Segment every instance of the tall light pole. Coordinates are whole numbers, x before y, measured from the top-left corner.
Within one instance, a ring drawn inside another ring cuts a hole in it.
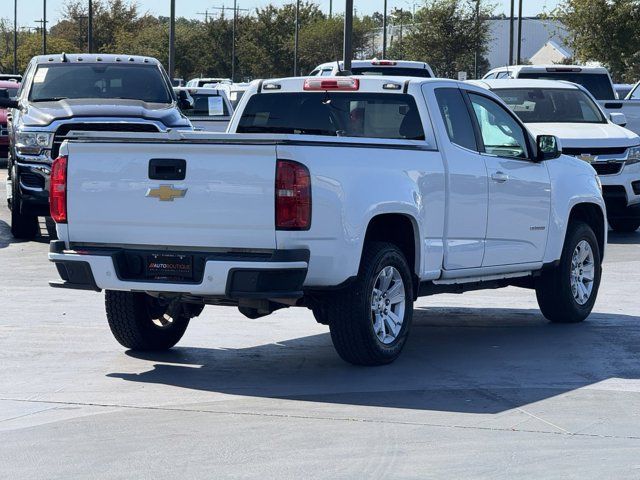
[[[521,57],[522,35],[522,0],[519,0],[518,23],[518,29],[517,52],[517,64],[521,64]]]
[[[237,18],[237,0],[234,0],[234,6],[232,22],[232,53],[231,72],[231,76],[232,82],[235,82],[235,77],[236,55],[236,40]]]
[[[514,22],[514,0],[511,0],[510,4],[510,8],[509,31],[509,57],[508,64],[511,65],[513,64],[513,44]]]
[[[329,0],[329,16],[330,20],[332,18],[333,8],[333,0]]]
[[[46,55],[47,43],[47,29],[46,8],[46,0],[43,0],[43,11],[42,32],[42,43],[43,55]]]
[[[298,75],[298,54],[299,32],[299,20],[300,0],[296,0],[295,21],[294,45],[294,69],[293,75],[294,77]]]
[[[88,53],[93,53],[93,13],[92,0],[88,0],[88,33],[87,31],[88,39]]]
[[[476,0],[476,37],[475,41],[474,64],[474,79],[479,79],[479,51],[480,43],[479,45],[480,27],[480,0]]]
[[[172,82],[174,77],[175,57],[175,0],[170,0],[170,20],[169,43],[169,51],[168,72],[170,78]]]
[[[353,19],[353,0],[345,0],[344,32],[343,50],[344,71],[351,71],[351,66],[353,54],[352,41]]]
[[[384,0],[383,21],[383,37],[382,54],[382,58],[385,59],[386,58],[387,38],[387,0]]]
[[[13,44],[13,73],[16,74],[18,73],[17,60],[17,0],[14,0],[14,21]]]

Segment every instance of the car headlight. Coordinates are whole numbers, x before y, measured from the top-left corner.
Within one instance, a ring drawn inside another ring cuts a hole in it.
[[[635,164],[640,162],[640,146],[636,146],[628,149],[628,154],[626,162],[627,165]]]
[[[40,154],[43,148],[50,148],[53,140],[53,134],[46,132],[18,132],[16,135],[16,151],[21,154],[36,155]]]

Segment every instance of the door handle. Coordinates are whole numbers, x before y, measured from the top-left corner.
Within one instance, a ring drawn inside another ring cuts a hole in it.
[[[496,181],[497,182],[502,183],[506,182],[509,178],[509,176],[503,172],[499,171],[495,172],[491,175],[492,180]]]

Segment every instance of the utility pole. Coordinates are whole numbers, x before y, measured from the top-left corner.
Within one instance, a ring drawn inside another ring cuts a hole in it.
[[[329,16],[330,20],[332,18],[332,14],[333,8],[332,9],[333,0],[329,0]]]
[[[236,40],[237,18],[237,10],[238,12],[237,0],[234,0],[234,7],[232,23],[232,53],[231,72],[231,76],[232,82],[235,82],[235,77],[236,55]]]
[[[298,55],[299,33],[299,20],[300,0],[296,1],[295,17],[295,21],[294,44],[294,60],[293,77],[298,76]]]
[[[47,30],[46,9],[46,0],[43,0],[43,12],[42,29],[43,27],[42,41],[43,55],[46,55],[47,43],[46,45],[47,37]]]
[[[18,73],[17,60],[17,0],[14,0],[14,21],[13,44],[13,73],[16,74]]]
[[[174,77],[175,57],[175,0],[170,0],[170,20],[169,43],[169,51],[168,74],[172,82]]]
[[[517,64],[519,65],[521,62],[521,58],[522,36],[522,1],[524,0],[519,0],[518,24],[518,30],[517,53]]]
[[[88,34],[87,32],[88,38],[88,52],[93,54],[93,4],[92,0],[88,0]]]
[[[208,23],[209,14],[209,10],[207,9],[206,8],[204,12],[196,12],[197,15],[204,15],[205,19],[205,23]]]
[[[387,37],[387,31],[388,27],[387,22],[387,0],[384,0],[383,22],[383,38],[382,55],[382,59],[386,59]]]
[[[474,64],[474,79],[479,79],[479,50],[480,44],[479,46],[480,26],[480,0],[476,0],[476,37],[475,41]]]
[[[509,57],[508,64],[511,65],[513,64],[513,45],[514,23],[514,0],[511,0],[510,5],[509,33]]]
[[[353,54],[352,41],[353,19],[353,0],[345,0],[344,32],[343,51],[344,71],[351,71],[351,66]]]

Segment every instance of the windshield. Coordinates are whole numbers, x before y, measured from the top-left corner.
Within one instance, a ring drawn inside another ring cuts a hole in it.
[[[384,75],[401,76],[420,77],[427,78],[431,77],[428,70],[424,68],[413,68],[381,66],[382,67],[370,66],[365,67],[352,67],[351,71],[353,75],[363,75],[380,76]]]
[[[598,100],[615,100],[616,98],[609,76],[605,73],[597,74],[591,73],[569,72],[548,72],[543,71],[539,72],[521,72],[517,78],[558,80],[562,80],[578,84],[584,87]]]
[[[524,123],[606,123],[606,120],[599,109],[589,96],[579,89],[554,89],[532,88],[521,88],[517,89],[502,89],[494,90],[516,114]]]
[[[192,117],[208,117],[229,116],[229,110],[222,96],[215,94],[211,94],[193,93],[187,92],[187,96],[191,101],[193,108],[183,110],[182,113],[187,116]]]
[[[317,93],[293,93],[259,94],[251,97],[244,110],[237,129],[237,133],[276,133],[396,139],[421,140],[425,138],[421,120],[413,97],[405,94],[390,94],[347,92],[333,93],[319,92]]]
[[[34,75],[29,98],[33,102],[67,99],[130,99],[139,100],[149,103],[169,104],[173,101],[167,84],[159,68],[154,65],[80,64],[68,64],[44,65],[39,66]]]

